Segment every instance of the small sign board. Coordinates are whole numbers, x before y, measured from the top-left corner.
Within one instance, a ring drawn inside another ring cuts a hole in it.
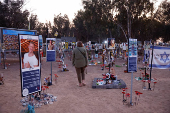
[[[56,46],[55,42],[56,44],[56,39],[54,38],[46,38],[46,61],[49,62],[55,62],[56,60],[56,51],[55,48],[56,50],[55,44]]]
[[[137,39],[129,39],[128,48],[128,72],[137,72]]]

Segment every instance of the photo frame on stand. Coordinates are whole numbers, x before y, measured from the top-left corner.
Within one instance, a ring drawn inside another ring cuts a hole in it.
[[[41,71],[40,54],[39,41],[39,37],[35,35],[20,35],[20,34],[18,35],[19,39],[19,44],[20,62],[20,66],[21,84],[21,94],[22,96],[26,96],[33,93],[41,91]]]
[[[107,49],[115,49],[115,38],[107,38],[107,44],[108,42]]]

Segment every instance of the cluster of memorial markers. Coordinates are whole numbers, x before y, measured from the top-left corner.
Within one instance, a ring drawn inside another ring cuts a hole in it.
[[[26,104],[29,109],[33,109],[35,107],[39,107],[48,104],[52,104],[58,98],[48,93],[49,86],[52,85],[52,62],[58,62],[56,59],[56,38],[46,38],[46,61],[51,63],[51,77],[47,77],[43,80],[46,82],[42,85],[41,82],[41,72],[40,51],[38,50],[42,49],[42,36],[37,36],[35,31],[26,31],[14,29],[9,29],[3,28],[2,31],[3,37],[2,44],[3,62],[2,64],[6,70],[10,63],[5,62],[6,56],[5,52],[9,52],[16,49],[19,50],[20,60],[21,70],[20,68],[21,82],[21,93],[24,98],[21,101],[22,105],[26,107]],[[112,84],[113,80],[117,80],[117,76],[111,73],[113,64],[115,64],[115,58],[127,58],[127,62],[125,63],[127,67],[127,72],[131,72],[131,93],[125,93],[125,89],[127,92],[127,88],[123,89],[123,102],[127,102],[129,99],[129,104],[133,105],[132,104],[132,94],[133,72],[137,72],[137,61],[141,62],[141,59],[137,58],[138,52],[136,51],[142,50],[142,45],[141,41],[137,46],[138,41],[135,39],[128,39],[128,43],[116,44],[114,38],[108,38],[106,43],[100,44],[92,44],[91,41],[88,42],[86,47],[88,52],[89,65],[94,65],[101,64],[101,69],[106,71],[102,74],[103,78],[96,79],[96,85],[107,85]],[[169,61],[170,48],[166,47],[156,46],[150,41],[144,41],[144,60],[143,58],[144,66],[139,68],[140,72],[140,77],[136,77],[135,79],[141,81],[143,90],[147,89],[146,83],[148,83],[148,90],[151,90],[151,84],[153,84],[152,91],[154,90],[157,82],[157,78],[151,78],[151,74],[152,68],[165,69],[170,68]],[[71,61],[71,50],[73,50],[76,44],[72,42],[71,46],[68,42],[65,42],[64,45],[60,48],[61,52],[62,50],[59,62],[59,68],[63,67],[62,68],[61,72],[68,71],[67,67],[68,65],[64,63],[65,54],[63,49],[70,48],[68,56]],[[25,59],[25,53],[29,53],[29,48],[30,42],[35,49],[34,54],[34,60],[38,63],[34,64],[29,63],[28,65]],[[137,105],[139,101],[140,96],[142,93],[138,91],[134,91],[136,95],[134,104]],[[0,75],[0,85],[4,85],[4,77],[2,72]],[[102,57],[102,63],[98,59],[100,53]],[[57,80],[57,74],[54,74],[55,78],[55,83]],[[114,67],[120,67],[122,66],[116,65]],[[124,94],[127,97],[124,100]],[[157,57],[152,57],[156,55],[159,54]],[[109,73],[105,72],[109,69]],[[105,53],[109,51],[108,55]],[[146,72],[148,69],[150,73]],[[12,43],[9,47],[9,43]],[[13,38],[8,39],[12,36]],[[18,36],[19,38],[19,44],[18,41]],[[93,51],[95,55],[92,54]],[[24,34],[26,35],[19,35]],[[117,84],[120,85],[121,83]],[[70,45],[70,47],[67,46]],[[98,51],[101,50],[101,52]],[[144,72],[141,71],[144,70]]]

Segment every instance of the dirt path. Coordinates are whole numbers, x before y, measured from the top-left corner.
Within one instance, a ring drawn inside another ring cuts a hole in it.
[[[53,84],[49,89],[48,92],[53,95],[57,96],[57,101],[50,105],[45,105],[40,108],[36,108],[35,111],[37,113],[132,113],[130,112],[137,113],[170,113],[170,81],[170,73],[169,69],[163,70],[159,70],[153,69],[152,73],[152,77],[157,78],[158,82],[154,91],[142,90],[142,81],[136,81],[135,78],[140,76],[140,71],[134,73],[133,84],[133,103],[135,100],[135,90],[139,91],[143,93],[140,98],[138,105],[129,107],[125,104],[123,106],[122,99],[122,89],[92,89],[92,80],[95,78],[102,78],[102,73],[105,73],[101,69],[100,65],[94,66],[87,66],[86,83],[87,85],[83,87],[77,87],[78,80],[76,75],[75,68],[71,65],[71,61],[69,61],[66,57],[65,62],[68,66],[69,71],[65,72],[58,72],[59,68],[57,62],[52,63],[53,67],[53,74],[55,73],[59,76],[57,83],[53,82]],[[3,73],[5,78],[5,84],[0,86],[0,113],[19,113],[23,108],[20,102],[21,98],[21,85],[19,73],[19,61],[15,61],[9,62],[11,64],[7,70],[2,69],[2,65],[0,68],[0,73]],[[131,85],[131,73],[124,73],[125,67],[114,67],[118,76],[118,79],[123,79],[129,89]],[[43,82],[45,77],[49,76],[51,63],[45,62],[45,58],[43,58],[41,73],[41,78]],[[117,65],[121,65],[126,61],[117,58],[116,63]],[[139,67],[143,66],[141,62],[138,66]],[[153,87],[153,82],[150,86]],[[146,84],[147,89],[149,84]],[[54,82],[54,74],[53,76],[53,80]],[[130,93],[130,90],[127,91]]]

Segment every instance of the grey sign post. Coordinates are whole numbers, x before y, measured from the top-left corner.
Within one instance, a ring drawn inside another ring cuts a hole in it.
[[[128,72],[131,72],[131,89],[130,100],[130,104],[133,105],[132,100],[132,96],[133,82],[133,72],[137,72],[137,39],[129,39],[128,44]]]

